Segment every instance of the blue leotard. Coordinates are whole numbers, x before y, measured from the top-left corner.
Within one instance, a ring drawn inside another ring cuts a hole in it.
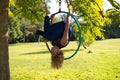
[[[62,37],[64,31],[65,25],[65,21],[61,21],[53,24],[50,24],[50,20],[49,16],[45,16],[44,25],[44,31],[38,30],[37,29],[36,34],[41,35],[45,38],[55,43],[52,45],[55,45],[59,47],[60,48],[64,47],[65,46],[61,46],[60,41],[60,40]],[[72,32],[72,28],[70,25],[69,30],[69,40],[71,38]]]

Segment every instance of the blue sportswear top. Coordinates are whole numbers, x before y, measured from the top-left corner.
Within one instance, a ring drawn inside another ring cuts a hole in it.
[[[52,41],[52,45],[55,46],[55,45],[59,47],[60,48],[61,48],[65,47],[60,44],[60,40],[62,37],[65,27],[65,23],[66,22],[62,21],[52,24],[51,25],[50,20],[49,16],[45,16],[44,25],[44,31],[38,30],[37,29],[36,34],[41,35],[45,38],[51,41]],[[71,38],[72,34],[72,28],[70,25],[69,30],[69,40]]]

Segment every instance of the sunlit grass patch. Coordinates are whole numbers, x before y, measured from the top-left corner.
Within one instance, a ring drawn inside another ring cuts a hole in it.
[[[49,52],[46,47],[45,43],[30,43],[20,44],[22,43],[11,45],[9,46],[10,64],[11,80],[120,80],[120,46],[120,39],[110,39],[112,40],[108,40],[98,41],[94,43],[87,49],[85,49],[81,46],[80,50],[79,51],[74,57],[69,60],[64,61],[63,67],[62,68],[58,70],[52,69],[50,64],[51,62],[50,58],[51,56]],[[76,48],[77,45],[76,42],[71,42],[64,50],[65,57],[71,55]],[[88,53],[88,49],[92,51],[92,53]]]

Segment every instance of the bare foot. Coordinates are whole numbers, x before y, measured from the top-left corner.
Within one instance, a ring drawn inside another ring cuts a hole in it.
[[[45,7],[46,15],[49,15],[50,14],[50,10],[49,12],[48,7],[46,3],[45,2]]]
[[[33,28],[27,28],[27,31],[32,32],[34,32],[35,33],[37,29],[36,27],[31,27]]]

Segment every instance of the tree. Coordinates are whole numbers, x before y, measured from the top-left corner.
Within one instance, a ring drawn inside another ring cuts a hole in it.
[[[7,26],[8,20],[8,8],[9,0],[0,0],[0,80],[10,80],[10,76],[9,72],[10,74],[9,69],[9,59],[8,44],[8,40],[7,42],[8,36],[8,30]]]
[[[113,7],[114,7],[118,12],[120,8],[120,4],[116,1],[112,0],[108,0],[112,6]]]
[[[16,0],[15,2],[15,6],[16,12],[15,10],[14,14],[20,17],[22,17],[30,20],[32,24],[34,24],[38,22],[39,20],[39,22],[43,21],[44,18],[43,13],[44,15],[44,10],[43,6],[44,4],[43,0]]]
[[[105,23],[105,27],[104,25],[105,33],[104,31],[105,37],[106,38],[120,38],[120,16],[119,18],[120,14],[120,9],[119,11],[120,7],[120,4],[117,2],[113,0],[108,0],[112,6],[114,8],[109,9],[106,11],[106,15],[111,21],[111,22],[110,24],[107,20]]]
[[[102,6],[103,6],[102,4],[103,0],[70,0],[70,4],[72,12],[75,12],[73,13],[77,14],[78,18],[80,18],[82,21],[80,23],[82,31],[83,39],[83,41],[88,43],[89,44],[96,40],[97,39],[104,39],[104,38],[103,34],[101,30],[103,26],[104,22],[103,17],[104,17],[102,11]]]
[[[105,33],[105,38],[120,38],[120,12],[118,11],[114,8],[112,9],[110,9],[106,11],[106,14],[111,21],[111,23],[106,22],[104,28],[105,30],[104,35]]]

